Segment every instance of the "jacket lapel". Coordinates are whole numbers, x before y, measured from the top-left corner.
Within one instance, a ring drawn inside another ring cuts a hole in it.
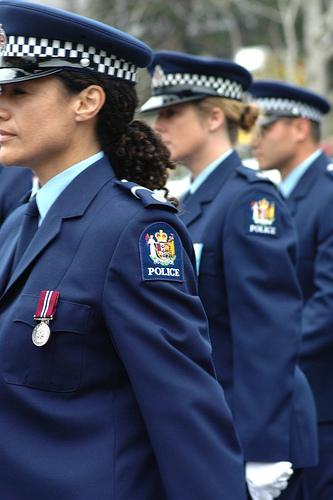
[[[4,229],[4,236],[2,245],[0,247],[0,298],[7,285],[11,270],[17,241],[18,239],[19,233],[17,230],[22,219],[24,212],[24,208],[17,211],[20,212],[13,223],[9,232]]]
[[[7,286],[5,291],[6,293],[17,280],[25,271],[28,267],[43,250],[57,235],[61,229],[62,219],[56,217],[52,219],[52,224],[51,228],[47,223],[45,225],[46,219],[45,219],[32,240],[29,246],[28,252],[23,255],[21,260],[19,261],[10,278]]]
[[[9,281],[1,300],[38,256],[61,231],[62,224],[64,219],[72,219],[82,216],[93,199],[101,188],[114,177],[114,173],[108,161],[103,158],[85,170],[73,180],[57,199],[50,209],[41,225],[32,240],[27,250],[18,264]],[[15,248],[16,239],[13,243],[13,248]]]
[[[292,215],[296,215],[295,214],[297,210],[297,205],[300,200],[307,196],[308,193],[311,189],[318,175],[319,171],[325,171],[329,162],[328,158],[323,152],[311,165],[308,169],[300,179],[288,198],[286,198],[286,202]]]
[[[195,193],[186,198],[181,207],[180,216],[184,223],[188,226],[192,224],[198,217],[200,217],[206,205],[212,202],[235,169],[242,163],[237,153],[234,150],[208,177],[198,189]]]

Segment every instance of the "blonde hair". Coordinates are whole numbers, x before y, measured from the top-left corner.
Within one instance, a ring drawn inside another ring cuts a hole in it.
[[[196,103],[199,112],[206,116],[215,107],[220,108],[224,113],[227,119],[227,130],[231,143],[233,144],[237,141],[239,128],[247,132],[253,128],[259,114],[259,109],[254,103],[245,103],[231,99],[219,97],[208,97],[201,100]]]

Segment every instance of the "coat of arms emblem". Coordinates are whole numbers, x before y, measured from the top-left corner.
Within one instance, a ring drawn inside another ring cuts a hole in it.
[[[5,50],[6,52],[7,41],[7,37],[5,32],[2,26],[2,24],[0,24],[0,55],[4,54]]]
[[[274,202],[270,202],[265,198],[257,201],[253,201],[251,204],[253,223],[261,225],[268,226],[272,225],[275,220],[275,206]]]
[[[152,78],[152,83],[153,87],[157,87],[162,86],[165,84],[165,74],[161,66],[159,65],[157,65],[154,70],[154,72]]]
[[[173,233],[168,234],[161,229],[153,234],[147,233],[145,236],[146,242],[149,247],[149,256],[152,261],[156,264],[164,266],[168,266],[174,264],[176,257],[175,246],[174,241],[174,237]]]

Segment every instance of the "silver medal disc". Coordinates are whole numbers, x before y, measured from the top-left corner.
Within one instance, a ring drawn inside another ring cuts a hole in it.
[[[34,345],[39,347],[45,345],[50,337],[51,331],[47,323],[42,321],[42,322],[38,323],[33,330],[32,335],[32,341]]]

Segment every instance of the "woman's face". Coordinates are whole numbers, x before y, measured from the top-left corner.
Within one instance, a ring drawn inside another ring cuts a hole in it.
[[[71,164],[73,153],[73,138],[76,132],[77,125],[75,117],[76,96],[71,96],[67,94],[60,81],[54,77],[46,77],[25,82],[3,85],[0,97],[0,163],[6,165],[16,165],[32,167],[38,175],[45,169],[62,170]]]
[[[191,168],[192,163],[200,156],[202,155],[207,143],[208,134],[208,130],[206,122],[203,117],[199,113],[195,105],[189,103],[173,105],[159,110],[154,126],[155,130],[161,135],[163,141],[169,150],[171,155],[172,160],[183,164]]]

